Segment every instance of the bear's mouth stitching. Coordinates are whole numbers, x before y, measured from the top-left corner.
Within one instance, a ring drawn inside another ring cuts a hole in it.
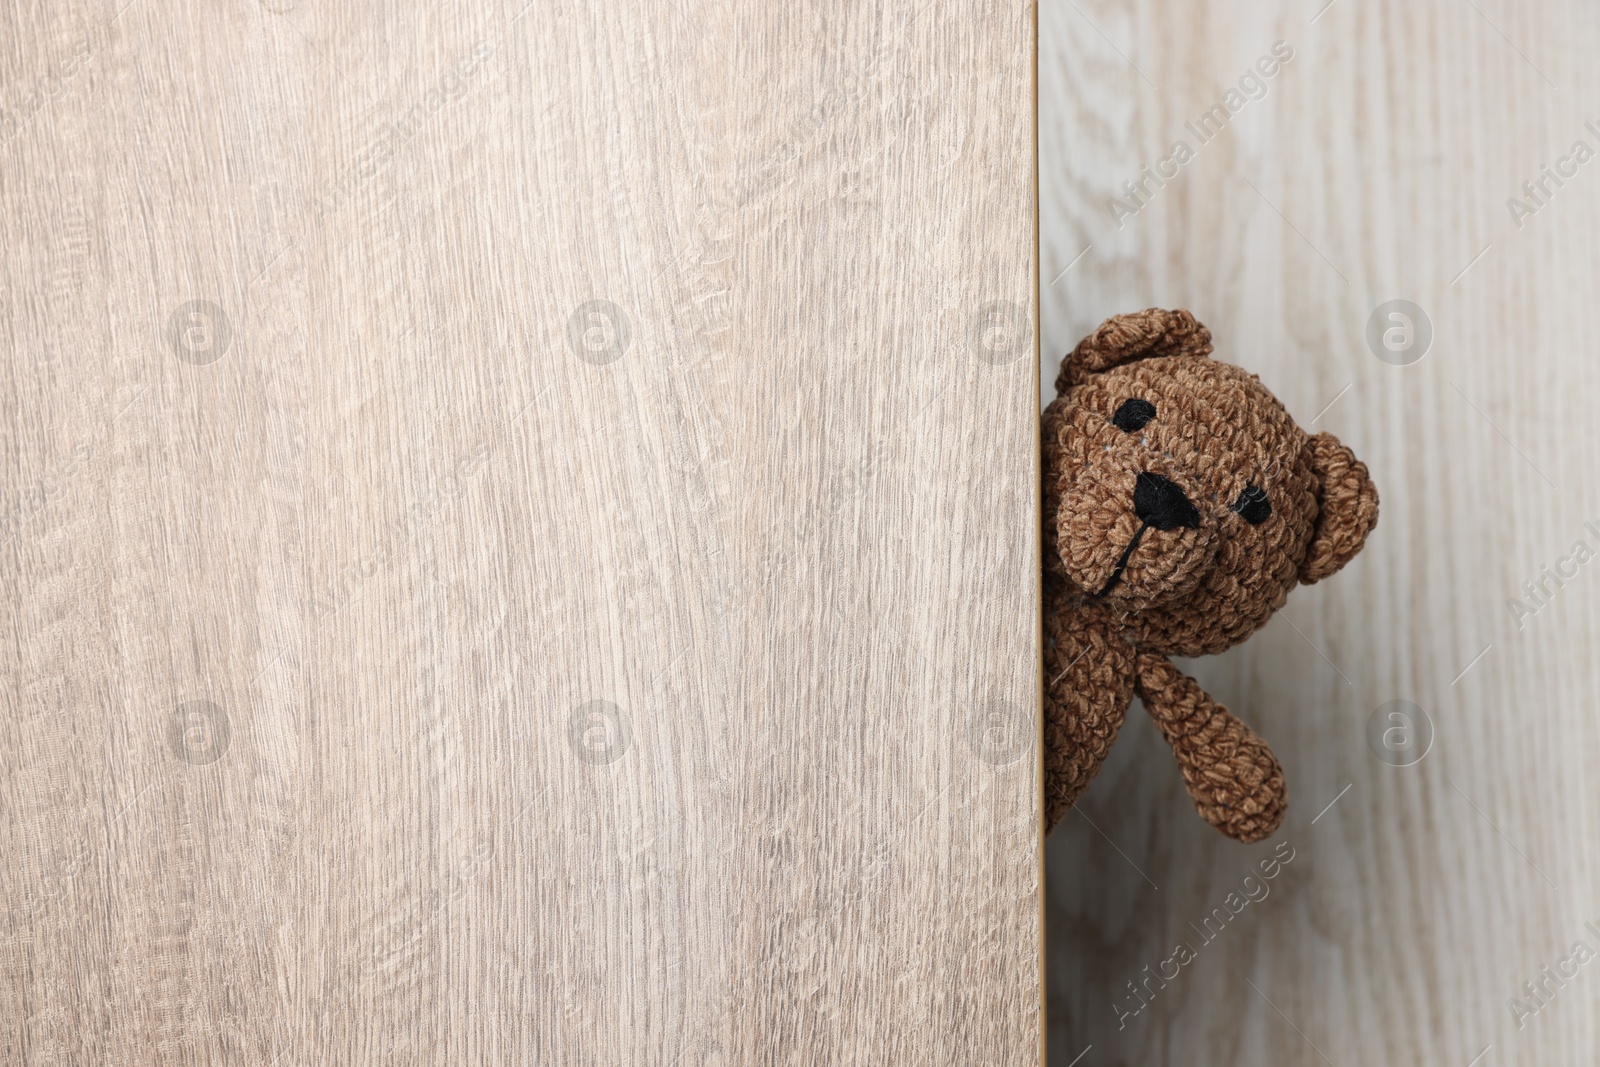
[[[1106,596],[1118,582],[1121,578],[1132,555],[1150,526],[1147,521],[1140,526],[1119,558],[1108,580],[1101,589],[1093,594],[1093,599],[1100,599]]]

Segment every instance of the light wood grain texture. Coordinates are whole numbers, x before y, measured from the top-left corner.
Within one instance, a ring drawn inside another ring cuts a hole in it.
[[[1033,16],[1029,4],[516,3],[498,8],[135,0],[112,5],[9,5],[0,16],[0,210],[5,488],[0,743],[0,1059],[9,1064],[461,1064],[1034,1063],[1040,1045]]]
[[[1581,540],[1600,550],[1595,411],[1600,399],[1593,306],[1600,275],[1600,161],[1584,164],[1519,228],[1506,202],[1580,140],[1600,150],[1599,12],[1585,4],[1307,2],[1272,8],[1215,0],[1187,6],[1046,3],[1041,11],[1042,375],[1051,382],[1059,356],[1107,314],[1154,305],[1189,308],[1214,331],[1219,355],[1259,373],[1302,423],[1335,432],[1367,462],[1382,493],[1382,519],[1362,555],[1331,581],[1293,593],[1284,612],[1242,648],[1191,665],[1207,689],[1268,738],[1285,766],[1292,802],[1276,841],[1242,849],[1195,820],[1168,752],[1149,720],[1135,709],[1105,771],[1047,848],[1051,1061],[1108,1064],[1591,1064],[1600,1058],[1600,964],[1588,963],[1534,1016],[1516,1016],[1508,1002],[1582,940],[1600,951],[1600,841],[1597,837],[1600,563],[1582,564],[1531,618],[1516,618],[1506,603]],[[1420,704],[1435,727],[1431,752],[1411,767],[1385,766],[1367,745],[1368,719],[1393,698]],[[1381,363],[1364,339],[1372,311],[1396,297],[1422,306],[1435,332],[1431,351],[1409,367]],[[1295,55],[1207,144],[1186,129],[1280,39]],[[1213,941],[1194,930],[1279,842],[1296,857]],[[1119,229],[1106,202],[1186,138],[1195,157]],[[1198,955],[1120,1028],[1116,1005],[1141,1006],[1128,991],[1183,941]]]

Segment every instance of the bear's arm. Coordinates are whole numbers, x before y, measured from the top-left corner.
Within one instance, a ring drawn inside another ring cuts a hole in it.
[[[1196,810],[1206,821],[1231,838],[1248,843],[1268,838],[1282,823],[1288,801],[1282,768],[1267,745],[1257,734],[1211,698],[1195,682],[1158,653],[1142,652],[1138,658],[1138,695],[1172,747]]]
[[[1097,774],[1123,722],[1134,690],[1135,651],[1125,639],[1111,634],[1104,623],[1075,608],[1064,581],[1047,575],[1044,585],[1044,800],[1046,833],[1052,830]]]

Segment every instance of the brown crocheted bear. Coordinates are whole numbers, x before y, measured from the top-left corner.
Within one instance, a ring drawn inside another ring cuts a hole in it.
[[[1169,662],[1168,657],[1221,653],[1263,626],[1297,583],[1313,583],[1336,572],[1357,553],[1378,519],[1378,497],[1365,466],[1330,433],[1306,434],[1253,374],[1213,359],[1210,332],[1186,311],[1149,310],[1107,320],[1066,358],[1043,420],[1045,651],[1045,804],[1047,831],[1059,821],[1101,766],[1136,692],[1170,743],[1195,806],[1204,819],[1233,839],[1258,842],[1280,826],[1287,802],[1283,771],[1265,742]]]

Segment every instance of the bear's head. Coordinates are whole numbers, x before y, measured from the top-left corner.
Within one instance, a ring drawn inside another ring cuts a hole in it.
[[[1218,653],[1247,637],[1267,621],[1297,583],[1313,583],[1334,573],[1357,553],[1377,520],[1378,498],[1365,466],[1330,433],[1306,434],[1256,376],[1211,358],[1211,334],[1186,311],[1151,310],[1110,319],[1080,343],[1064,362],[1043,426],[1046,567],[1075,586],[1084,602],[1121,617],[1139,646],[1169,655],[1196,656]]]

